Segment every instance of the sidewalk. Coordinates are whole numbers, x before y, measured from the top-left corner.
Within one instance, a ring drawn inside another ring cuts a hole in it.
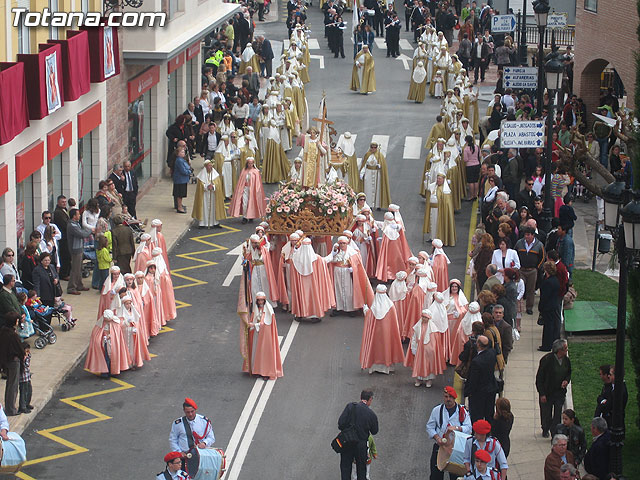
[[[78,319],[77,327],[67,332],[62,332],[56,324],[52,322],[57,338],[57,342],[40,350],[33,348],[34,336],[27,340],[31,345],[32,358],[31,363],[33,394],[32,405],[36,408],[29,414],[22,414],[8,419],[12,430],[20,434],[25,431],[29,424],[45,406],[67,375],[79,362],[84,361],[84,356],[88,347],[90,332],[95,324],[99,297],[99,293],[93,289],[78,296],[65,295],[65,300],[73,306],[73,316]],[[150,231],[150,221],[156,217],[163,221],[163,233],[166,239],[168,249],[171,250],[193,221],[190,214],[196,185],[190,185],[187,199],[188,211],[186,215],[177,214],[172,207],[172,182],[170,178],[155,179],[155,184],[144,186],[144,196],[138,200],[137,207],[138,216],[143,220],[148,217],[149,222],[146,231]],[[198,155],[192,165],[196,173],[203,167],[203,160]],[[1,381],[0,391],[4,392],[5,381]],[[90,286],[90,278],[84,280],[85,286]],[[66,282],[62,282],[64,292],[66,292]]]

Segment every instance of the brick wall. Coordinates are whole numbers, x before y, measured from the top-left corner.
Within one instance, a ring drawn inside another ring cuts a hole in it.
[[[106,121],[107,125],[107,150],[108,166],[109,171],[116,162],[122,164],[128,158],[128,101],[127,84],[129,80],[144,70],[148,66],[140,65],[125,65],[123,59],[122,47],[124,43],[123,38],[123,29],[118,29],[120,49],[120,60],[121,70],[119,75],[108,80],[107,81],[106,97],[107,101]]]
[[[630,108],[634,108],[634,88],[636,83],[634,61],[634,53],[640,49],[636,33],[638,18],[635,0],[597,0],[597,13],[584,10],[584,0],[577,0],[576,15],[575,57],[574,74],[574,90],[586,103],[588,112],[593,112],[598,103],[599,97],[600,75],[609,62],[617,71],[624,85],[627,95],[627,101]]]

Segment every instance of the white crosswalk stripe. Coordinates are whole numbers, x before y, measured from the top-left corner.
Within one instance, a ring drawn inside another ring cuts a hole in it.
[[[377,48],[382,50],[386,50],[386,46],[385,39],[380,37],[376,37],[374,41]]]
[[[414,48],[411,44],[407,39],[400,39],[399,44],[399,45],[401,49],[414,50]]]
[[[315,38],[310,38],[308,41],[308,45],[310,50],[319,50],[320,48],[320,46],[318,40]]]
[[[379,146],[379,150],[386,158],[387,154],[387,151],[389,139],[389,135],[373,135],[371,141],[372,142],[376,142]]]
[[[419,159],[420,157],[422,145],[422,137],[410,136],[406,136],[405,138],[403,156],[404,159]]]

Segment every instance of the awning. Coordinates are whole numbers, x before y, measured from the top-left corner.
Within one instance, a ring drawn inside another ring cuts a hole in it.
[[[123,57],[126,64],[161,64],[188,48],[195,42],[201,40],[216,27],[236,14],[241,11],[241,5],[233,3],[219,3],[210,15],[202,18],[197,22],[189,25],[189,28],[182,34],[171,38],[167,38],[167,42],[161,45],[153,51],[147,50],[131,50],[123,49]]]

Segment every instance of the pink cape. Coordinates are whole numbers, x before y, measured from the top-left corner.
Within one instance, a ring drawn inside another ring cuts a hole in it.
[[[397,312],[398,328],[402,338],[406,338],[403,334],[404,322],[408,306],[409,292],[407,292],[404,299],[393,302]]]
[[[135,271],[140,271],[145,272],[146,270],[147,262],[152,259],[151,253],[148,244],[137,256],[135,262]]]
[[[398,323],[395,307],[391,307],[385,316],[379,320],[374,317],[373,312],[369,309],[365,314],[360,356],[361,369],[366,369],[370,368],[375,364],[390,366],[395,363],[402,363],[404,356],[400,335],[397,327]]]
[[[412,290],[408,292],[405,298],[406,306],[405,315],[402,322],[401,334],[403,338],[411,338],[413,334],[413,327],[421,318],[421,313],[423,309],[423,304],[426,293],[422,289],[416,280],[416,282]]]
[[[140,325],[142,322],[142,317],[139,323],[134,324],[138,332],[133,335],[133,358],[130,358],[130,366],[138,368],[143,366],[143,362],[150,360],[151,357],[147,348],[144,337],[140,333],[141,329]],[[123,338],[126,338],[123,333]],[[126,341],[125,343],[125,349],[126,347]]]
[[[259,336],[256,345],[256,350],[253,354],[252,374],[264,376],[272,380],[283,376],[283,371],[279,345],[276,317],[272,314],[272,321],[270,325],[266,325],[261,319],[258,333],[252,333]],[[256,321],[255,314],[252,321]]]
[[[322,318],[327,310],[331,309],[335,304],[335,297],[333,283],[329,273],[324,259],[316,254],[316,258],[313,262],[313,271],[310,275],[304,276],[300,275],[292,263],[290,268],[291,290],[292,300],[291,311],[294,316],[302,318],[313,317]]]
[[[261,251],[261,257],[264,264],[267,276],[267,280],[269,284],[269,294],[271,301],[275,304],[279,299],[278,285],[277,285],[273,267],[271,262],[271,258],[270,253],[264,242],[259,247]],[[246,257],[249,262],[251,262],[251,255],[249,252]],[[253,270],[253,267],[250,268]]]
[[[109,322],[112,354],[110,358],[110,370],[107,366],[104,351],[102,344],[104,330],[103,327],[97,324],[93,328],[90,337],[90,342],[85,362],[84,368],[95,374],[109,373],[113,375],[117,375],[130,368],[131,359],[127,349],[121,325],[107,320],[103,320]]]
[[[287,240],[286,236],[274,234],[269,236],[270,245],[274,248],[270,250],[270,257],[272,268],[274,273],[274,277],[279,281],[278,276],[278,271],[281,255],[282,248]]]
[[[102,315],[105,309],[111,309],[112,298],[113,299],[115,295],[110,291],[105,294],[100,294],[99,305],[98,307],[97,318],[98,320]]]
[[[140,325],[138,325],[138,332],[143,340],[145,345],[149,345],[149,333],[147,324],[144,313],[144,306],[143,301],[141,297],[141,293],[139,288],[128,288],[128,292],[131,296],[133,300],[133,305],[136,310],[140,316]]]
[[[448,314],[448,318],[450,338],[450,352],[452,352],[456,341],[456,333],[460,324],[466,313],[469,305],[459,305],[459,295],[449,297],[450,301],[454,301],[455,307],[459,314],[458,318],[455,318],[453,314]],[[451,364],[455,365],[457,360],[457,355],[454,359],[453,353],[451,353]]]
[[[382,243],[377,261],[376,278],[383,283],[394,279],[397,272],[406,270],[406,260],[411,256],[410,251],[408,255],[404,252],[402,242],[403,236],[402,231],[400,237],[396,240],[391,240],[383,234]]]
[[[353,271],[352,275],[353,287],[353,308],[357,310],[363,308],[364,304],[371,305],[374,298],[374,293],[362,263],[361,258],[358,251],[358,253],[350,256],[349,259],[351,267]],[[334,272],[335,264],[332,262],[328,264],[328,269],[331,280],[334,278]]]
[[[160,287],[162,291],[162,306],[164,314],[164,324],[169,321],[175,319],[177,316],[175,299],[173,286],[169,271],[166,271],[160,275]]]
[[[362,260],[365,264],[367,276],[371,278],[375,277],[376,273],[376,259],[375,244],[376,240],[372,232],[371,236],[373,240],[367,244],[367,258]],[[353,231],[359,230],[363,233],[363,229],[359,228],[357,224],[353,227]]]
[[[235,190],[232,197],[230,208],[230,217],[236,217],[243,216],[249,219],[261,218],[265,215],[266,207],[265,193],[264,193],[262,181],[259,170],[256,168],[248,169],[244,168],[240,173]],[[246,183],[246,174],[252,175],[248,203],[246,212],[242,212],[242,199],[244,190]]]
[[[432,269],[434,277],[434,281],[438,286],[437,292],[442,292],[448,289],[449,287],[448,264],[445,255],[436,255],[433,260],[432,265]]]
[[[286,263],[281,253],[279,256],[278,267],[276,275],[277,283],[277,287],[279,296],[279,300],[282,305],[288,305],[289,301],[288,297],[286,281],[285,269]],[[290,268],[294,268],[291,259],[287,262],[290,266]]]
[[[150,249],[153,250],[153,248],[157,247],[161,248],[163,257],[168,270],[170,271],[170,265],[168,259],[168,255],[166,243],[164,236],[161,232],[156,232],[157,242],[154,242],[151,240],[148,241],[148,245],[150,245]],[[145,267],[142,271],[146,271],[146,264]]]
[[[446,349],[445,347],[448,342],[448,332],[443,333],[437,332],[431,334],[430,340],[427,345],[423,343],[428,324],[423,324],[421,330],[421,334],[419,338],[415,357],[409,347],[404,364],[406,366],[412,368],[412,377],[418,377],[425,378],[431,375],[441,375],[446,369]]]
[[[156,287],[153,276],[148,274],[145,278],[145,280],[149,288],[147,294],[143,297],[144,307],[144,316],[147,323],[149,335],[153,337],[157,335],[159,331],[166,323],[162,306],[162,290],[159,285]]]
[[[460,322],[459,321],[457,329],[454,332],[452,337],[450,358],[449,362],[453,365],[458,365],[463,362],[459,361],[459,356],[462,352],[464,348],[464,344],[469,340],[469,336],[465,335],[464,331]]]

